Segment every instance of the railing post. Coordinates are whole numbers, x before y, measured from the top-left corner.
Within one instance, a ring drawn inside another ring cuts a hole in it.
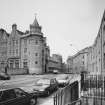
[[[54,105],[57,105],[57,95],[54,95],[53,100],[54,98]]]

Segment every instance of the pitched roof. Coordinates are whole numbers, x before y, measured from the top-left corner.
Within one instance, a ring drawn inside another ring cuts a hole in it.
[[[24,35],[24,32],[17,30],[18,33],[22,35]]]
[[[38,27],[39,27],[39,24],[36,18],[36,17],[35,15],[35,19],[32,25]]]

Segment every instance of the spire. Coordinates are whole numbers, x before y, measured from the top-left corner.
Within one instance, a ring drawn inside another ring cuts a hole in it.
[[[35,19],[33,23],[33,26],[39,27],[38,20],[37,22],[36,15],[38,14],[35,14]]]
[[[33,24],[30,25],[30,33],[35,33],[42,34],[41,29],[41,27],[38,23],[37,18],[36,20],[36,15],[35,13],[35,18]]]

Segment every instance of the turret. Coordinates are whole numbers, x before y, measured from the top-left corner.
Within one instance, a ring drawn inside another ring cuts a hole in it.
[[[37,20],[35,15],[35,19],[33,23],[33,24],[30,25],[30,33],[33,34],[37,34],[35,33],[39,34],[42,34],[41,30],[41,26],[39,25]]]

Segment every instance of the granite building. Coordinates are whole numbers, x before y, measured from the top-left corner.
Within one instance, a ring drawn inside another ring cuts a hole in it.
[[[79,72],[80,71],[79,67],[80,69],[80,65],[82,67],[84,67],[82,68],[87,67],[83,70],[86,70],[88,73],[93,74],[104,74],[105,76],[105,10],[103,14],[103,15],[99,29],[98,33],[94,41],[93,45],[89,46],[91,47],[87,47],[88,49],[86,52],[88,53],[83,53],[83,51],[81,54],[81,51],[79,52],[74,56],[73,57],[73,71]],[[85,59],[86,57],[85,62],[81,62],[83,58],[84,54],[85,54]],[[84,64],[87,66],[84,66],[80,64]]]
[[[96,38],[95,39],[94,43],[93,44],[90,48],[88,60],[88,71],[89,69],[90,73],[95,74],[105,74],[105,10],[101,21],[101,22],[99,30]]]
[[[88,48],[88,47],[81,50],[76,54],[74,56],[68,57],[67,62],[68,67],[68,71],[71,73],[82,73],[80,72],[84,71],[88,72],[88,61],[87,63],[88,59]]]
[[[49,47],[46,42],[46,38],[41,31],[42,27],[39,24],[36,18],[36,16],[34,21],[30,26],[30,27],[29,31],[23,32],[22,32],[17,29],[17,25],[15,24],[12,25],[12,30],[10,34],[8,34],[5,30],[1,29],[0,32],[0,38],[1,36],[0,43],[1,43],[0,46],[0,67],[4,66],[2,67],[4,68],[6,63],[9,66],[8,73],[13,74],[22,74],[26,73],[33,74],[33,73],[38,74],[45,73],[47,71],[48,67],[48,60],[50,55],[50,51]]]
[[[4,71],[4,68],[6,65],[8,57],[8,53],[7,55],[8,49],[7,51],[8,45],[7,47],[8,43],[8,39],[9,35],[4,29],[0,29],[0,70],[3,71]]]
[[[20,41],[22,35],[25,34],[17,29],[17,25],[15,24],[12,25],[12,30],[8,38],[8,48],[7,46],[8,54],[8,64],[10,69],[17,68],[21,68],[21,41],[20,43],[21,39]]]
[[[62,56],[58,54],[51,54],[53,55],[49,58],[48,67],[48,72],[54,72],[52,71],[57,70],[59,72],[63,72],[63,65]]]
[[[41,31],[41,27],[38,23],[37,19],[35,18],[34,22],[32,22],[34,23],[30,25],[30,29],[28,33],[27,33],[22,36],[21,37],[21,67],[26,68],[30,69],[29,70],[29,73],[33,73],[40,74],[46,72],[46,60],[47,62],[46,57],[47,57],[46,54],[50,54],[47,52],[49,52],[48,45],[47,47],[46,41],[46,37],[44,37],[42,32]]]

